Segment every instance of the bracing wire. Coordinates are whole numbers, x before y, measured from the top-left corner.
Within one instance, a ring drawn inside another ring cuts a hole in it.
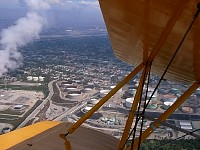
[[[158,146],[153,148],[154,149],[156,150],[165,145],[176,141],[181,139],[190,134],[184,134],[184,135],[177,138],[169,141]],[[196,129],[196,130],[189,132],[192,133],[199,131],[200,129]]]
[[[151,62],[149,71],[148,76],[147,89],[146,91],[145,100],[146,103],[148,89],[150,77],[151,66],[152,64]],[[128,140],[132,134],[133,132],[136,127],[135,125],[134,127],[131,131],[131,132],[126,140],[124,146],[123,144],[122,150],[124,148]],[[136,120],[137,124],[140,118],[139,117],[138,118],[139,112],[138,110],[137,115],[137,116]]]
[[[142,115],[143,114],[144,114],[146,109],[152,98],[159,86],[161,82],[164,78],[164,77],[166,74],[173,61],[181,47],[186,37],[193,25],[200,12],[200,3],[198,3],[197,7],[198,9],[194,16],[194,17],[188,28],[185,33],[183,37],[178,46],[169,62],[160,79],[158,83],[154,89],[154,90],[151,95],[149,99],[146,104],[145,106],[144,104],[144,108],[140,116],[139,114],[139,110],[137,113],[137,117],[134,128],[132,130],[128,137],[128,138],[125,143],[123,147],[123,149],[126,143],[130,137],[130,136],[133,132],[134,131],[131,147],[132,150],[133,148],[134,140],[136,127],[138,122],[140,119]],[[140,137],[138,138],[141,138],[141,134]],[[141,143],[137,144],[140,145],[140,144]],[[141,98],[140,101],[141,103]],[[140,140],[141,142],[141,139]]]
[[[137,114],[135,124],[133,130],[134,128],[133,132],[134,130],[133,135],[133,136],[131,144],[131,149],[133,149],[134,142],[136,131],[137,125],[140,119],[139,118],[139,113],[142,99],[142,92],[140,94],[139,100],[140,98],[139,105],[137,110]],[[142,76],[143,76],[144,79],[145,77],[147,72],[147,68],[146,66],[144,72]],[[142,91],[143,91],[144,86],[145,82],[145,78],[142,83]]]
[[[146,106],[146,104],[148,92],[150,82],[150,78],[151,68],[152,63],[150,63],[149,73],[148,74],[147,87],[146,91],[145,98],[144,106]],[[141,138],[143,126],[144,120],[144,116],[142,113],[142,120],[140,128],[139,140],[139,144],[141,141]],[[138,146],[138,150],[140,149],[140,144]],[[147,108],[143,107],[143,110]],[[144,112],[145,114],[145,111]]]
[[[158,88],[158,87],[163,79],[164,79],[164,77],[167,72],[167,71],[172,63],[174,59],[181,47],[186,37],[195,21],[198,16],[200,12],[200,2],[197,6],[198,10],[197,10],[196,14],[195,14],[193,19],[189,26],[182,39],[174,53],[164,72],[161,77],[159,81],[152,94],[151,95],[151,96],[146,105],[145,108],[147,107],[150,101]]]

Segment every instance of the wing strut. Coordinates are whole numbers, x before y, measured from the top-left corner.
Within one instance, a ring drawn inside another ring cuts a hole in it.
[[[158,121],[162,122],[166,120],[183,102],[190,96],[191,96],[194,91],[198,88],[200,84],[199,82],[195,82],[178,100],[163,113],[158,119]],[[200,2],[197,6],[197,8],[198,8],[196,13],[186,32],[183,37],[178,46],[166,68],[162,76],[150,98],[144,107],[143,112],[142,110],[142,115],[145,114],[145,110],[151,99],[154,94],[155,91],[158,87],[165,75],[167,71],[172,63],[174,59],[181,47],[186,37],[193,25],[200,12]],[[129,146],[128,150],[131,149],[139,149],[140,145],[140,143],[144,141],[154,130],[160,126],[160,124],[154,121],[149,128],[146,129],[144,133],[140,133],[140,134],[139,138],[135,139],[135,135],[134,134],[132,143],[131,148]],[[141,115],[139,118],[137,114],[137,118],[135,124],[134,129],[136,129],[137,124],[141,117]],[[139,107],[138,110],[140,109]],[[143,119],[143,116],[142,117]],[[141,128],[142,130],[142,127]]]
[[[69,134],[71,134],[84,122],[96,111],[106,102],[121,88],[127,83],[136,75],[137,75],[139,71],[140,71],[144,68],[144,64],[142,63],[139,65],[127,76],[113,89],[104,97],[90,110],[82,117],[73,125],[69,128],[67,133],[66,134],[62,134],[60,135],[61,137],[66,136]]]
[[[189,1],[188,0],[184,0],[181,4],[180,6],[173,14],[170,18],[166,25],[166,26],[161,35],[153,50],[148,58],[146,65],[148,65],[153,62],[154,59],[160,50],[162,46],[165,42],[167,38],[174,26],[177,21],[182,13],[186,6]],[[129,113],[130,119],[127,120],[123,135],[122,136],[120,143],[118,147],[118,150],[122,150],[128,138],[129,133],[134,117],[135,116],[130,114]],[[131,110],[132,112],[136,111],[137,105],[136,103],[133,103]],[[133,106],[134,105],[136,106]]]
[[[192,94],[200,85],[200,84],[196,82],[196,83],[193,84],[179,99],[171,106],[157,119],[159,121],[154,121],[149,128],[148,128],[142,133],[141,138],[141,143],[157,128],[161,125],[157,122],[160,121],[158,122],[163,122],[178,108],[188,97],[192,95]],[[133,149],[137,149],[138,147],[139,141],[138,137],[136,140],[135,138]],[[132,149],[129,146],[128,150]]]

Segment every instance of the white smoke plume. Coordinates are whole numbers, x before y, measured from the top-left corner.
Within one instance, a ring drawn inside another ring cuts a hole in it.
[[[22,63],[22,56],[19,51],[18,53],[18,48],[19,48],[39,38],[39,34],[42,30],[42,29],[47,22],[46,18],[39,12],[49,9],[51,4],[59,1],[57,0],[25,0],[25,2],[30,9],[26,16],[17,20],[14,25],[2,30],[0,36],[1,36],[0,43],[0,76],[5,73],[9,71],[7,70],[18,68]]]

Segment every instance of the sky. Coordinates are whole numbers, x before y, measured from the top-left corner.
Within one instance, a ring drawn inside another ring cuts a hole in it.
[[[99,10],[99,5],[97,0],[48,0],[53,2],[51,3],[54,5],[54,9],[68,9],[77,8],[81,8],[85,9],[86,8],[93,9],[95,12],[95,9]],[[19,8],[26,7],[24,1],[25,0],[0,0],[0,8]]]
[[[51,1],[52,4],[48,14],[47,15],[50,23],[56,23],[54,22],[60,23],[64,23],[66,26],[67,22],[69,25],[80,24],[97,24],[104,25],[104,24],[101,12],[99,6],[98,0],[45,0],[47,1]],[[0,0],[0,19],[1,21],[1,17],[7,17],[16,18],[26,15],[26,9],[28,12],[28,8],[24,1],[25,0]],[[5,14],[3,15],[1,16],[1,14]]]
[[[63,28],[74,27],[78,28],[88,26],[90,27],[95,25],[95,27],[99,26],[103,22],[101,12],[99,8],[98,2],[93,0],[51,0],[0,0],[0,62],[0,76],[6,73],[10,70],[18,68],[23,64],[23,57],[20,52],[20,48],[40,38],[40,35],[44,29],[48,26],[54,26],[58,28],[51,28],[57,32],[60,26]]]

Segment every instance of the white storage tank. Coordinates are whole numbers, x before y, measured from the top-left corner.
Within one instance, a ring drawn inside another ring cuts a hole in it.
[[[70,92],[68,91],[73,91],[77,89],[78,88],[68,87],[70,88],[66,88],[66,91]]]
[[[86,113],[91,109],[93,108],[89,106],[87,106],[82,109],[80,110],[84,113]]]
[[[170,106],[175,102],[171,102],[167,101],[163,103],[165,104],[163,105]]]
[[[33,77],[31,76],[27,76],[27,80],[30,81],[34,80],[33,79]]]
[[[13,109],[15,110],[19,110],[23,109],[24,105],[15,105]]]
[[[111,90],[115,88],[117,86],[114,85],[112,86],[110,86],[110,88]],[[119,89],[117,93],[123,92],[122,91],[122,89],[123,88]]]
[[[90,101],[90,103],[94,105],[98,103],[100,100],[101,99],[91,98]]]
[[[153,95],[154,88],[149,87],[148,90],[147,97],[151,97],[152,93]],[[157,90],[156,90],[153,96],[156,97],[157,97]]]
[[[126,107],[131,108],[134,100],[134,97],[130,97],[132,98],[127,98],[125,101],[125,103]]]
[[[67,80],[63,82],[62,81],[61,85],[66,86],[72,86],[73,84],[74,83],[70,80]]]
[[[84,88],[84,92],[87,93],[91,93],[93,90],[94,89],[88,88]]]
[[[45,77],[39,76],[39,81],[43,82]]]
[[[68,92],[75,91],[77,90],[77,86],[69,85],[71,86],[66,86],[66,89],[65,87],[64,92]]]
[[[86,85],[86,87],[85,85],[83,90],[85,93],[89,93],[93,92],[93,90],[94,86],[90,85]]]
[[[11,132],[11,128],[7,127],[5,127],[2,129],[2,133],[5,133],[3,134],[10,132]]]
[[[75,99],[79,97],[79,95],[80,97],[82,93],[79,91],[70,91],[66,97],[71,99]]]
[[[38,81],[40,79],[37,77],[33,77],[33,81]]]
[[[100,93],[100,97],[103,97],[107,95],[110,91],[111,90],[101,90]]]
[[[194,92],[198,95],[200,95],[200,88],[199,88]]]
[[[157,101],[158,100],[157,96],[153,95],[151,99],[151,102],[152,101]],[[147,97],[147,100],[149,100],[150,98],[151,97]]]

